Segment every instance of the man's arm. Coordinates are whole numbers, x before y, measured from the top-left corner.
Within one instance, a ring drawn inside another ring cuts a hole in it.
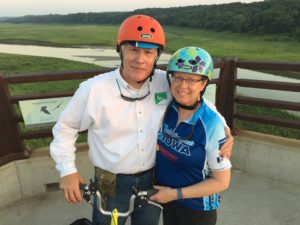
[[[87,129],[90,123],[86,112],[87,92],[85,88],[81,86],[76,92],[72,98],[69,103],[60,116],[60,117],[56,124],[53,128],[53,135],[54,139],[50,145],[50,152],[52,157],[56,163],[56,167],[59,172],[61,177],[60,188],[63,190],[66,201],[70,203],[76,203],[81,201],[81,196],[79,188],[79,184],[84,182],[77,170],[75,163],[75,153],[76,149],[75,144],[78,136],[78,132],[82,130]]]
[[[231,158],[229,157],[231,157],[233,148],[234,140],[233,136],[232,136],[229,128],[227,127],[223,128],[225,129],[225,133],[227,138],[227,140],[222,146],[220,150],[220,155],[223,157]]]
[[[223,157],[231,158],[233,148],[234,140],[233,135],[232,137],[230,129],[228,126],[225,119],[219,112],[216,108],[215,105],[206,99],[205,100],[206,104],[214,111],[216,112],[219,117],[222,121],[224,126],[225,133],[227,138],[227,140],[222,146],[220,150],[220,155]]]

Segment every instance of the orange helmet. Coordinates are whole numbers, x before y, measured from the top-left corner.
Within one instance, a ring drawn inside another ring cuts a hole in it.
[[[119,52],[121,44],[125,42],[132,41],[142,42],[156,44],[162,48],[163,50],[165,46],[165,35],[162,27],[159,23],[158,21],[151,17],[146,15],[133,15],[124,20],[119,29],[119,30],[117,38],[117,51]]]

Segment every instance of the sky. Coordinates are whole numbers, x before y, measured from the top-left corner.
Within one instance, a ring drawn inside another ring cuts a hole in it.
[[[132,11],[136,9],[158,7],[162,8],[183,6],[200,5],[220,4],[224,4],[234,2],[239,2],[248,3],[258,1],[264,1],[262,0],[0,0],[0,17],[14,17],[28,15],[36,15],[59,14],[65,14],[83,12],[101,12],[124,11]]]

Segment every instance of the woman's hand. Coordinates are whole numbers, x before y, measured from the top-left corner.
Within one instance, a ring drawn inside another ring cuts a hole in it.
[[[161,186],[154,186],[154,189],[158,190],[158,193],[155,194],[150,197],[150,200],[159,202],[160,203],[166,203],[177,199],[177,190],[169,187]]]

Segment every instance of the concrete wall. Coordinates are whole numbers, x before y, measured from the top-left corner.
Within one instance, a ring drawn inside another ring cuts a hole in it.
[[[286,138],[268,135],[247,131],[240,130],[235,138],[234,151],[232,157],[233,168],[271,179],[280,180],[298,185],[300,185],[300,141]]]
[[[16,167],[14,162],[8,164],[1,167],[0,168],[0,182],[1,180],[0,187],[0,208],[4,206],[12,203],[22,198],[22,196],[21,192],[22,192]]]
[[[12,204],[20,199],[38,194],[44,193],[48,188],[53,189],[58,189],[59,185],[60,177],[58,172],[55,168],[55,164],[50,156],[48,147],[41,149],[37,149],[32,152],[30,159],[14,161],[4,166],[0,167],[0,181],[1,179],[0,188],[0,208],[4,206]],[[93,171],[93,167],[87,156],[87,144],[81,144],[77,146],[76,163],[78,169],[86,182],[88,183],[90,178],[94,177]]]
[[[246,131],[239,131],[235,139],[234,151],[231,159],[234,169],[245,171],[256,175],[300,185],[300,141],[257,133]],[[49,148],[40,149],[34,150],[30,159],[16,161],[0,167],[0,208],[4,206],[12,204],[22,198],[43,193],[50,188],[58,188],[58,184],[60,179],[59,175],[55,168],[55,165],[49,154]],[[93,168],[87,156],[87,144],[80,144],[77,149],[76,160],[76,164],[81,174],[87,183],[93,176]]]

